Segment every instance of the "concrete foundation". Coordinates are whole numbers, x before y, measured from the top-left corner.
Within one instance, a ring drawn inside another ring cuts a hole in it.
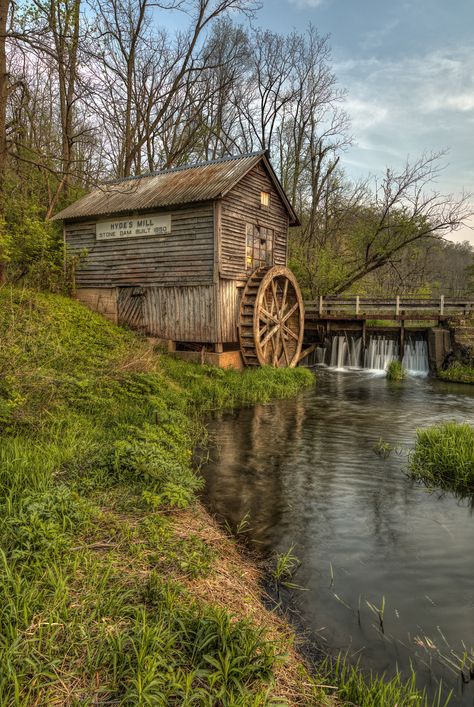
[[[452,344],[450,330],[439,328],[429,328],[427,337],[428,343],[428,351],[430,370],[436,372],[442,368],[446,358],[453,348]]]

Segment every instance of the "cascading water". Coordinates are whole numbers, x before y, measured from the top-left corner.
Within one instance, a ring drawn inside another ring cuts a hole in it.
[[[362,337],[348,334],[337,334],[327,338],[324,345],[317,347],[310,360],[305,361],[305,365],[326,365],[332,368],[339,369],[361,368],[369,370],[383,371],[387,369],[391,361],[399,359],[399,342],[393,337],[382,335],[370,335],[365,352],[362,347]],[[429,374],[428,349],[426,339],[408,336],[405,344],[402,364],[410,375],[425,375]]]
[[[364,362],[364,368],[375,370],[386,370],[391,362],[399,357],[399,349],[398,344],[395,340],[381,336],[370,336],[369,343],[365,353]]]
[[[410,373],[414,375],[427,375],[429,372],[428,347],[426,340],[420,339],[408,338],[405,346],[402,364],[405,369]]]

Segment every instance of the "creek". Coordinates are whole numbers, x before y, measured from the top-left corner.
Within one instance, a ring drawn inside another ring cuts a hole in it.
[[[440,382],[429,378],[411,377],[397,383],[388,381],[383,375],[367,371],[337,371],[318,367],[316,385],[295,398],[218,415],[208,424],[212,442],[209,460],[201,470],[205,478],[204,502],[217,517],[236,527],[248,513],[248,541],[263,558],[287,551],[292,546],[301,563],[295,580],[305,591],[291,591],[291,602],[308,637],[327,653],[347,652],[351,660],[380,674],[394,675],[397,667],[407,676],[413,663],[419,684],[433,694],[439,680],[454,692],[451,705],[474,705],[474,681],[464,684],[458,671],[449,664],[459,655],[474,648],[474,522],[472,502],[447,493],[430,491],[407,476],[407,452],[414,445],[415,430],[449,419],[474,423],[474,387]],[[394,447],[387,459],[375,453],[380,439]],[[376,611],[384,602],[383,631]]]

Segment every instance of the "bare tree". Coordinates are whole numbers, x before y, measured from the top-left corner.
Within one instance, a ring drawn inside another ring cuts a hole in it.
[[[432,188],[443,168],[440,161],[445,153],[431,153],[423,155],[412,163],[408,162],[399,173],[388,168],[381,183],[377,183],[372,197],[361,211],[359,221],[348,239],[349,255],[344,264],[344,274],[333,289],[334,293],[342,292],[373,271],[385,265],[398,253],[409,245],[426,238],[441,240],[473,216],[474,210],[468,193],[455,198],[451,195],[444,195]]]

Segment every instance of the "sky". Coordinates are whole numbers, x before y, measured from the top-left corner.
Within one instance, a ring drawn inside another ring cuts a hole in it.
[[[348,175],[356,178],[381,174],[387,166],[401,167],[409,156],[415,158],[425,151],[450,150],[444,160],[445,168],[436,188],[443,193],[474,192],[474,0],[468,0],[337,0],[264,0],[256,21],[263,27],[282,32],[302,30],[311,22],[321,34],[330,34],[334,70],[341,86],[347,90],[346,109],[351,118],[354,143],[343,158]],[[473,230],[465,228],[453,234],[455,240],[470,240],[474,245],[474,219],[470,224]]]

